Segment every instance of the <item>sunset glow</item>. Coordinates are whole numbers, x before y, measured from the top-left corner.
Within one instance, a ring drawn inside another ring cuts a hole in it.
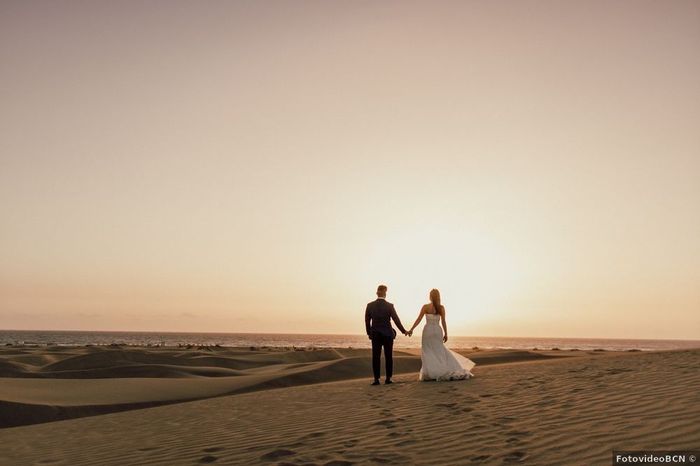
[[[171,2],[157,10],[152,2],[6,2],[0,6],[0,327],[7,329],[78,329],[362,334],[363,309],[379,283],[386,283],[401,318],[410,325],[433,286],[441,290],[453,334],[469,335],[650,338],[700,338],[700,2],[510,2],[507,9],[499,2]]]

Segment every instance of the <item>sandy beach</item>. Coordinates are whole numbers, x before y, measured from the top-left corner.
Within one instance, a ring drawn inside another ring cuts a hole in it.
[[[496,350],[463,352],[477,363],[473,380],[449,382],[417,382],[420,360],[415,352],[398,351],[396,385],[370,387],[368,351],[355,349],[293,350],[206,348],[7,348],[0,350],[0,446],[0,464],[306,464],[329,465],[370,464],[609,464],[612,449],[697,449],[700,444],[700,350],[657,352],[512,351]]]

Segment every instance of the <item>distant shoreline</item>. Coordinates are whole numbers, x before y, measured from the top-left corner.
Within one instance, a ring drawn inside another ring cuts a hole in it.
[[[128,332],[0,330],[0,346],[58,346],[65,347],[100,346],[151,347],[189,347],[264,348],[284,348],[288,349],[301,348],[370,348],[370,343],[365,335],[299,334],[172,332]],[[560,350],[590,350],[625,351],[629,350],[652,351],[700,348],[700,340],[632,339],[505,337],[451,336],[448,342],[449,348],[463,350],[482,349],[532,350],[537,349],[551,350],[556,348]],[[421,346],[420,332],[410,338],[399,335],[395,342],[396,349],[417,349]]]
[[[85,330],[63,329],[51,330],[53,329],[0,329],[0,336],[4,333],[32,333],[36,332],[47,333],[71,333],[112,334],[154,334],[177,335],[187,334],[198,335],[240,335],[257,336],[261,335],[268,336],[313,336],[336,337],[366,337],[362,333],[295,333],[273,332],[218,332],[196,331],[148,330]],[[609,338],[601,337],[574,337],[564,336],[560,337],[544,336],[471,335],[461,335],[452,335],[461,338],[478,338],[511,339],[515,340],[522,339],[541,339],[545,340],[549,339],[566,340],[603,340],[626,341],[648,341],[683,342],[696,341],[700,344],[700,339],[674,338],[631,338],[613,337]]]
[[[345,347],[327,346],[271,346],[263,345],[241,346],[185,344],[170,345],[152,344],[105,343],[99,344],[50,344],[28,343],[3,343],[3,348],[111,348],[146,349],[184,349],[211,350],[222,349],[240,351],[312,351],[356,349],[368,349],[364,347],[355,347],[349,346]],[[668,349],[644,349],[632,348],[626,349],[586,348],[535,347],[531,348],[495,347],[484,347],[458,348],[459,351],[533,351],[550,352],[555,351],[570,352],[585,351],[618,353],[622,352],[649,352],[691,350],[700,350],[700,341],[697,347],[672,348]],[[397,349],[411,351],[419,348],[397,346]]]

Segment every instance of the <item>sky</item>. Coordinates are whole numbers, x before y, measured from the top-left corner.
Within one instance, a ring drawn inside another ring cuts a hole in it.
[[[382,282],[405,325],[410,325],[433,287],[440,289],[452,335],[700,339],[700,3],[696,1],[317,1],[0,1],[0,329],[136,330],[362,334],[364,308]]]

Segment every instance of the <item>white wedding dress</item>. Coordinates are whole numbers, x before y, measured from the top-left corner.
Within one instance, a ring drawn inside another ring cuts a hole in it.
[[[422,349],[421,356],[422,366],[420,371],[419,380],[438,380],[436,381],[466,379],[474,375],[469,371],[475,366],[474,362],[467,358],[448,349],[443,342],[443,333],[440,324],[440,315],[434,314],[425,314],[426,322],[422,334]]]

